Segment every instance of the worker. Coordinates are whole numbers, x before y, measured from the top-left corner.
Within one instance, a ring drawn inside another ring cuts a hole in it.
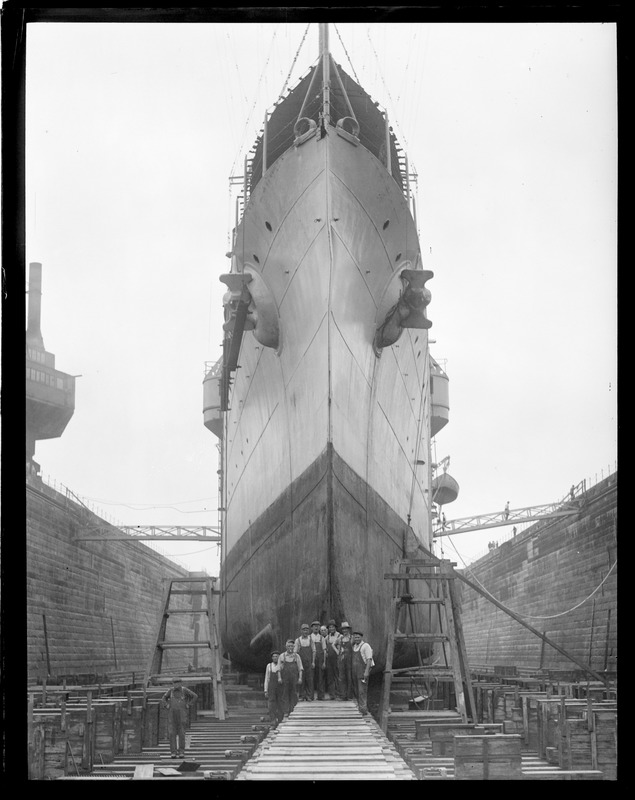
[[[575,485],[572,485],[570,489],[570,499],[573,500],[575,499]]]
[[[509,501],[507,501],[505,506],[504,513],[505,519],[508,519],[510,514]]]
[[[303,666],[301,658],[299,654],[295,652],[295,643],[293,639],[287,639],[285,652],[281,654],[278,660],[278,680],[281,691],[281,696],[283,719],[287,719],[290,713],[294,708],[298,700],[298,688],[303,685]]]
[[[264,682],[264,694],[268,703],[269,717],[273,728],[276,728],[279,722],[283,719],[282,702],[282,680],[279,674],[279,666],[278,662],[280,655],[279,651],[274,650],[271,654],[271,659],[266,668]]]
[[[341,634],[339,642],[338,667],[339,685],[339,691],[338,698],[341,700],[349,700],[353,699],[352,671],[352,647],[353,643],[351,633],[351,628],[348,622],[342,622],[341,626]]]
[[[185,750],[185,728],[188,721],[188,710],[199,697],[196,693],[184,686],[181,678],[175,677],[173,681],[173,685],[163,696],[161,700],[162,706],[168,709],[168,732],[170,744],[171,758],[183,757]]]
[[[327,634],[325,638],[327,649],[326,684],[326,689],[329,699],[335,699],[339,694],[339,671],[338,667],[339,647],[339,643],[341,635],[337,630],[336,621],[332,619],[328,621]]]
[[[310,634],[310,626],[304,622],[301,626],[301,631],[300,636],[294,641],[294,652],[299,655],[302,663],[303,675],[303,681],[299,693],[299,699],[306,701],[313,701],[314,690],[313,675],[313,664],[314,660],[315,646]]]
[[[359,710],[363,716],[368,714],[367,700],[368,684],[370,670],[374,665],[372,649],[368,643],[363,640],[363,632],[359,631],[354,631],[352,636],[353,642],[352,674],[353,678],[353,687]]]
[[[319,621],[314,621],[311,625],[311,632],[310,637],[313,644],[312,662],[313,672],[313,682],[314,688],[318,701],[323,701],[324,697],[326,677],[326,668],[327,652],[326,641],[324,637],[320,632],[321,625]]]

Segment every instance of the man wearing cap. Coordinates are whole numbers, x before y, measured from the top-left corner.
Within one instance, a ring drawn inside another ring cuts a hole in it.
[[[278,663],[280,651],[272,651],[271,656],[271,661],[267,664],[264,681],[264,694],[268,702],[269,717],[273,728],[277,727],[278,723],[282,720],[283,716],[282,705],[282,682],[279,673],[279,667]]]
[[[281,654],[278,660],[278,680],[282,690],[282,710],[284,719],[288,718],[289,714],[296,705],[298,698],[298,688],[303,682],[303,665],[300,657],[294,650],[294,639],[287,639],[285,652]]]
[[[327,633],[325,637],[327,652],[326,681],[326,690],[330,699],[335,699],[339,694],[339,672],[338,667],[339,645],[340,635],[337,631],[335,619],[328,620]]]
[[[161,700],[162,706],[168,709],[168,732],[170,744],[171,758],[183,757],[185,749],[185,727],[188,720],[188,710],[198,697],[196,693],[183,686],[182,678],[174,677],[172,686],[163,696]]]
[[[303,680],[299,692],[299,700],[313,701],[314,688],[313,677],[313,667],[315,651],[315,646],[310,634],[310,629],[308,624],[304,623],[301,626],[301,633],[294,643],[294,652],[298,654],[301,660],[303,673]]]
[[[354,698],[352,679],[352,644],[351,628],[348,622],[342,622],[341,627],[341,635],[339,641],[338,666],[339,688],[338,700],[350,700]]]
[[[360,631],[354,631],[352,636],[353,640],[352,674],[353,680],[353,688],[359,709],[362,715],[368,715],[367,701],[368,680],[371,667],[374,666],[372,649],[368,643],[363,641],[363,633]]]
[[[326,668],[327,650],[325,638],[321,635],[320,630],[321,625],[319,621],[314,621],[311,626],[312,630],[310,635],[313,645],[313,654],[312,658],[313,672],[313,682],[318,701],[323,701],[324,697],[326,678]]]

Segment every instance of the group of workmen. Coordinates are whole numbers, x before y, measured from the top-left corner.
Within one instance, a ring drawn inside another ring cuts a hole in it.
[[[372,649],[364,639],[363,631],[353,630],[347,622],[342,622],[338,631],[335,619],[330,619],[325,627],[317,620],[310,625],[302,623],[299,637],[287,639],[284,652],[273,650],[265,673],[264,692],[268,702],[270,720],[273,727],[288,717],[298,701],[355,700],[362,715],[368,715],[367,698],[369,672],[374,665]]]

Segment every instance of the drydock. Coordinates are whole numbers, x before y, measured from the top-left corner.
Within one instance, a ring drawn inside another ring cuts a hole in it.
[[[243,217],[234,231],[231,272],[220,278],[226,284],[223,358],[205,377],[205,425],[219,438],[222,560],[219,578],[186,571],[142,547],[127,533],[98,519],[68,488],[64,494],[45,485],[34,457],[36,441],[61,436],[75,409],[75,377],[57,370],[40,333],[41,264],[31,264],[27,350],[28,776],[30,780],[214,780],[218,781],[427,780],[617,780],[616,475],[587,492],[586,485],[538,516],[516,509],[489,516],[482,528],[539,520],[464,572],[433,554],[434,539],[471,524],[440,513],[459,491],[456,481],[432,463],[431,440],[448,420],[447,377],[428,351],[429,269],[424,271],[413,214],[412,171],[395,138],[387,116],[331,58],[326,26],[321,32],[319,61],[269,117],[245,167]],[[367,714],[352,699],[297,702],[278,725],[270,719],[263,683],[265,662],[304,619],[349,619],[366,633],[375,661],[368,682]],[[188,707],[184,755],[174,756],[164,695],[176,675],[198,696]],[[549,631],[533,627],[526,619],[549,620]]]

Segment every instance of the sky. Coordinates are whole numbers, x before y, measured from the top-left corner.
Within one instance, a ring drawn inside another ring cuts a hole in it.
[[[282,89],[295,84],[318,56],[317,24],[209,23],[195,24],[29,23],[27,32],[26,261],[43,263],[42,330],[45,348],[56,355],[56,368],[77,376],[75,413],[61,438],[37,443],[35,457],[46,481],[68,487],[105,518],[119,525],[218,525],[217,440],[202,424],[204,365],[221,357],[223,283],[236,204],[229,176],[241,176],[244,157]],[[436,436],[433,459],[450,458],[449,472],[461,486],[457,500],[444,508],[447,520],[487,513],[557,502],[578,482],[595,483],[617,467],[617,122],[616,25],[609,23],[417,23],[331,25],[333,56],[386,110],[418,178],[417,217],[424,268],[432,270],[431,351],[450,377],[450,423]],[[508,527],[438,539],[434,550],[462,565],[486,552],[488,541],[508,538]],[[202,542],[162,542],[151,546],[190,569],[218,573],[218,545]]]

